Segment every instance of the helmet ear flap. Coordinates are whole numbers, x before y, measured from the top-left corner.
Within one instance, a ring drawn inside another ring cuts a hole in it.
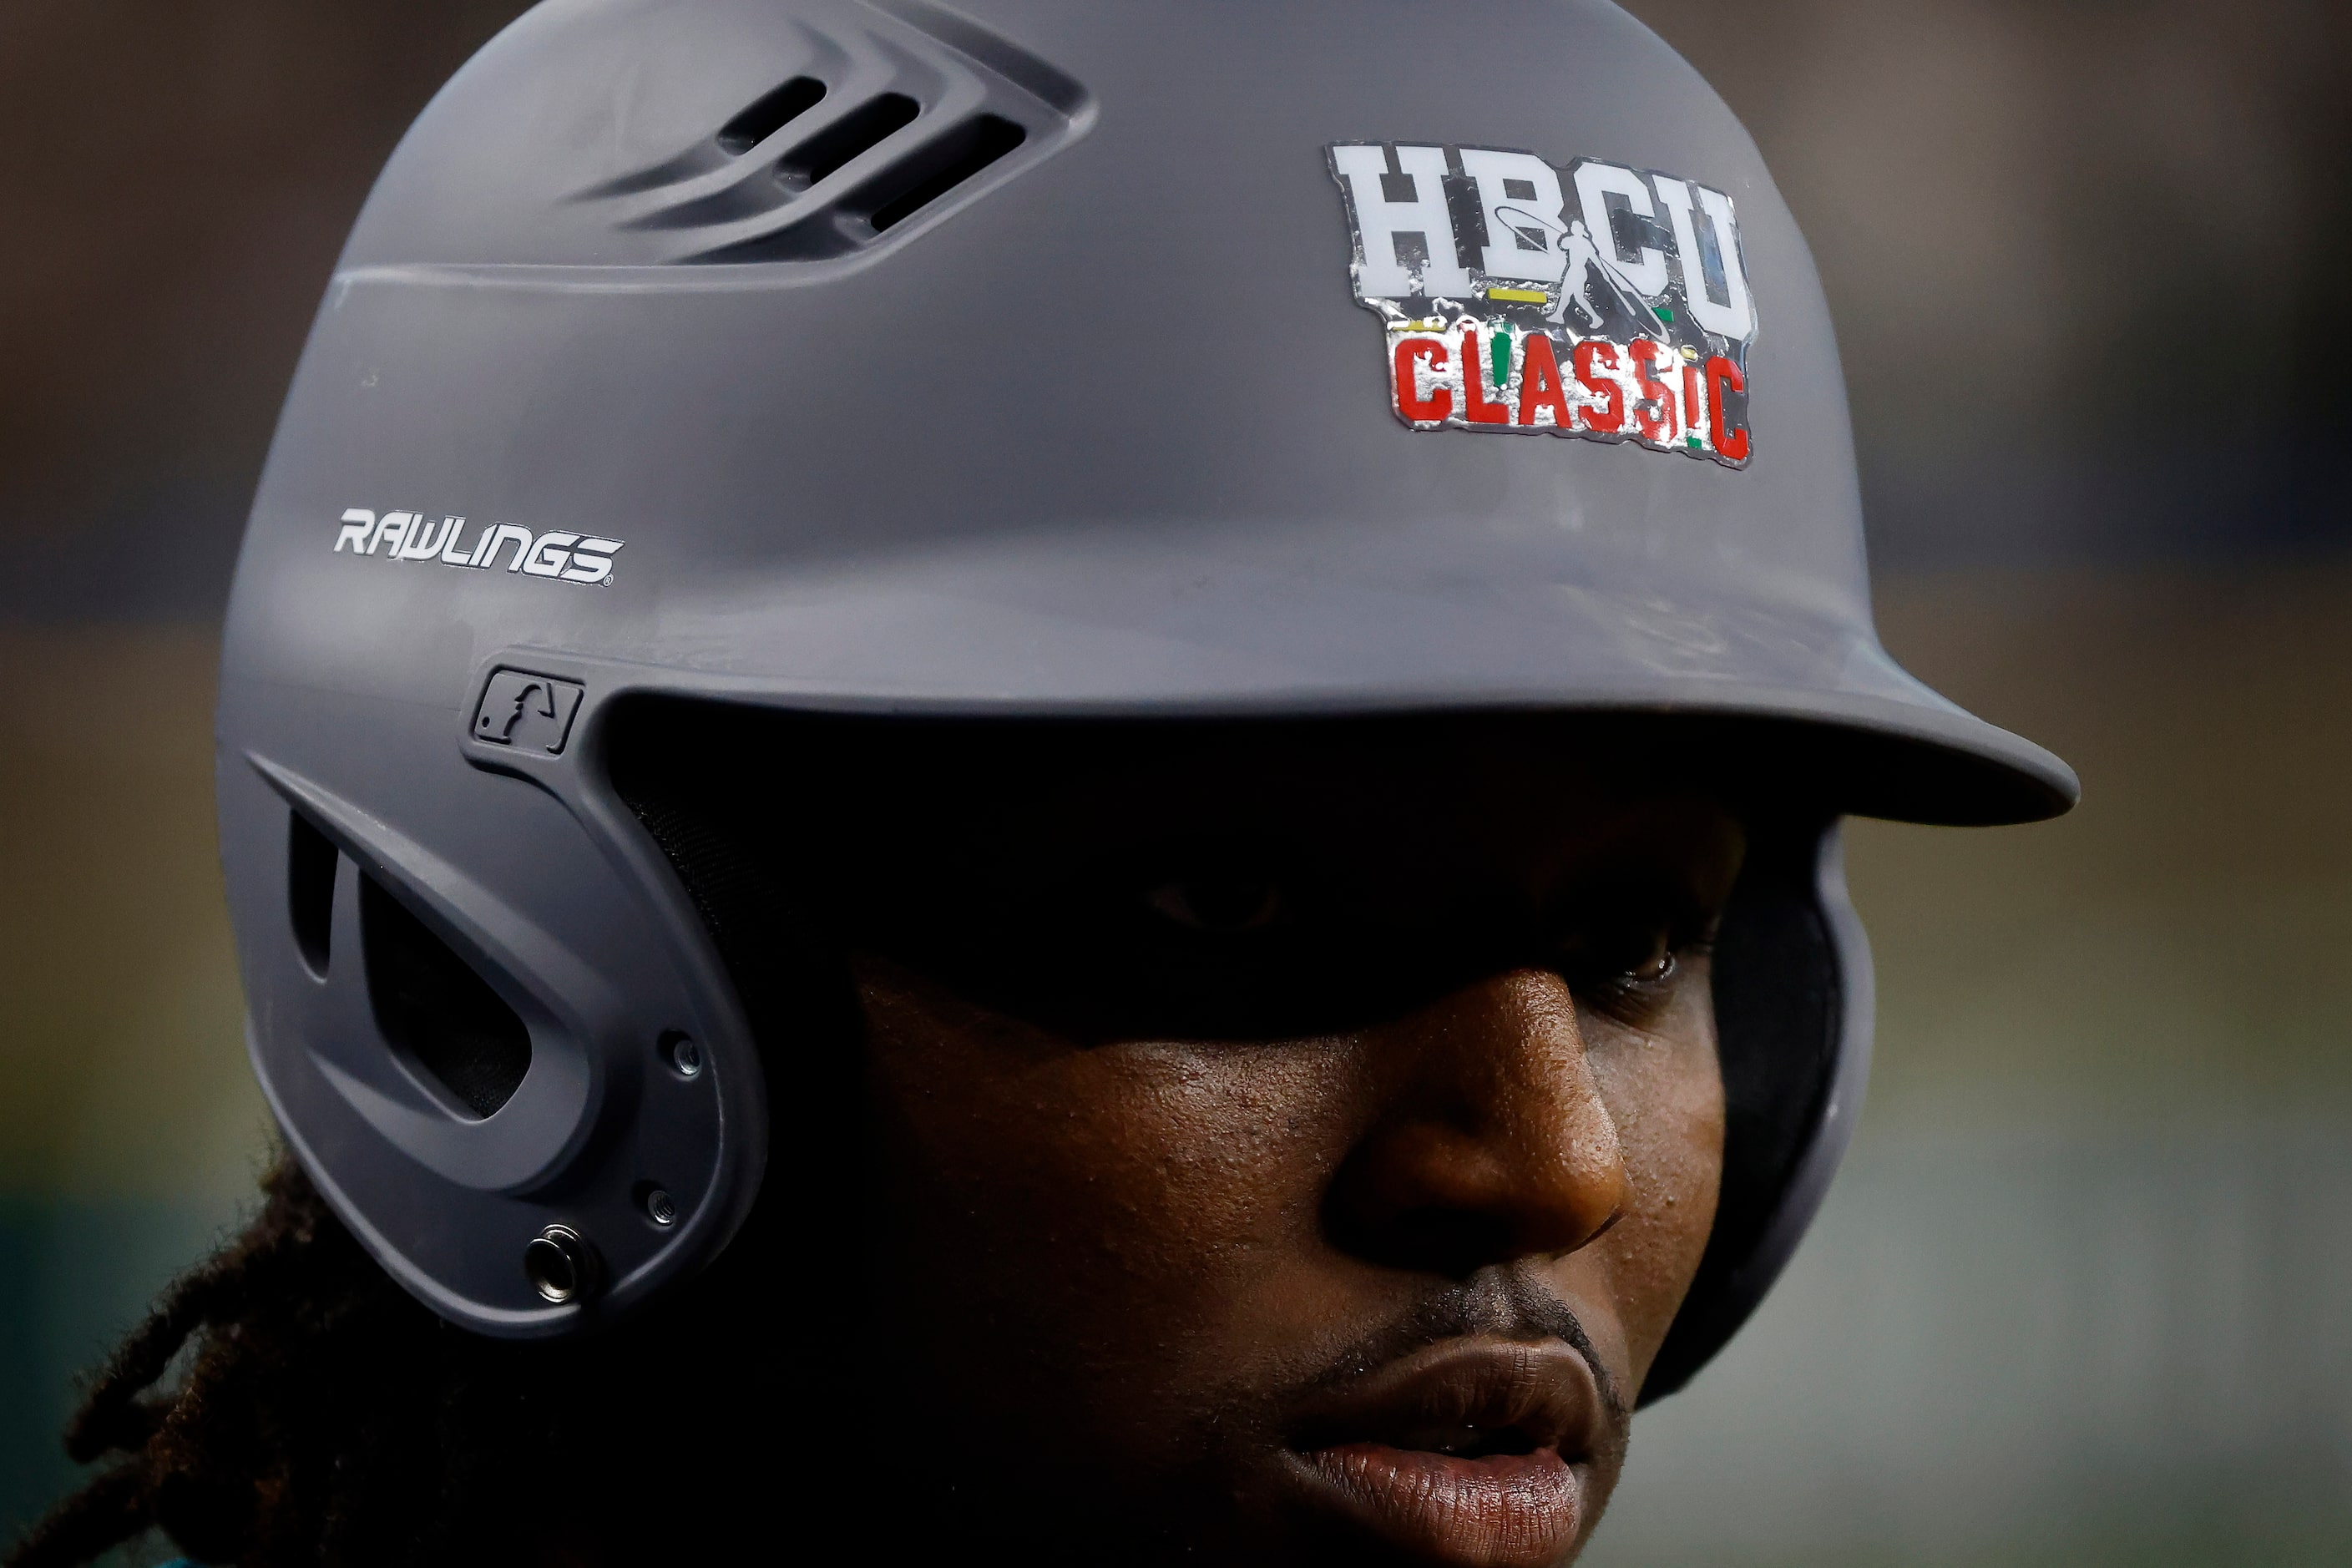
[[[311,1014],[301,1032],[319,1070],[374,1133],[446,1183],[481,1193],[529,1193],[566,1170],[597,1112],[605,1087],[593,1046],[614,1005],[603,981],[571,951],[485,885],[371,814],[278,763],[254,755],[250,763],[313,834],[336,848],[327,929],[333,956],[305,1000]],[[317,856],[307,834],[290,832],[289,890],[320,875],[290,862]],[[308,921],[297,911],[297,942]]]
[[[1715,1223],[1699,1270],[1642,1388],[1644,1405],[1680,1389],[1736,1333],[1774,1283],[1816,1212],[1848,1145],[1868,1070],[1873,1005],[1870,953],[1843,883],[1841,825],[1834,820],[1755,825],[1747,862],[1722,921],[1715,949],[1712,985],[1727,1114],[1722,1180]]]
[[[765,1160],[765,1084],[757,1053],[691,903],[642,826],[599,793],[593,707],[562,750],[477,742],[467,723],[451,747],[447,710],[414,705],[345,726],[339,746],[310,745],[312,693],[270,693],[265,712],[280,731],[222,754],[216,781],[230,891],[249,995],[248,1047],[262,1088],[288,1144],[346,1226],[400,1283],[452,1322],[502,1338],[572,1333],[608,1321],[715,1256],[747,1214]],[[568,1238],[572,1283],[554,1292],[533,1261],[557,1229]],[[476,679],[488,690],[503,666]]]

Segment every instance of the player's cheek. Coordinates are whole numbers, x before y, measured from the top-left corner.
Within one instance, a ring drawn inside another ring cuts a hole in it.
[[[1627,1352],[1638,1371],[1647,1371],[1699,1266],[1716,1213],[1723,1162],[1725,1100],[1715,1044],[1711,1007],[1703,983],[1685,985],[1674,1006],[1643,1031],[1617,1030],[1591,1050],[1596,1079],[1617,1126],[1627,1176],[1623,1218],[1597,1244],[1621,1317]]]
[[[1182,1364],[1198,1355],[1229,1377],[1235,1351],[1279,1332],[1301,1258],[1311,1252],[1320,1173],[1330,1163],[1318,1129],[1330,1121],[1332,1075],[1313,1050],[1268,1046],[1243,1049],[1144,1043],[1079,1049],[904,985],[869,989],[869,1020],[880,1120],[892,1148],[894,1235],[908,1237],[898,1271],[956,1279],[975,1339],[965,1375],[1003,1383],[1028,1410],[1048,1410],[1120,1447],[1148,1440],[1164,1391],[1186,1385]]]

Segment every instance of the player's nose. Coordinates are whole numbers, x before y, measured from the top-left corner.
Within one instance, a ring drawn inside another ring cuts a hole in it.
[[[1482,980],[1368,1037],[1382,1101],[1366,1131],[1340,1165],[1326,1200],[1326,1226],[1343,1247],[1381,1263],[1457,1276],[1526,1256],[1564,1254],[1589,1244],[1615,1222],[1626,1194],[1627,1177],[1617,1127],[1590,1067],[1570,989],[1556,973],[1518,969]]]

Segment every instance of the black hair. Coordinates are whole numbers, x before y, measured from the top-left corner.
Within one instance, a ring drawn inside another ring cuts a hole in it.
[[[786,1297],[744,1278],[770,1251],[750,1237],[673,1304],[581,1343],[520,1344],[487,1340],[449,1326],[407,1295],[363,1250],[292,1160],[281,1158],[265,1177],[262,1208],[231,1244],[178,1280],[97,1376],[66,1435],[72,1458],[105,1467],[16,1543],[5,1568],[58,1568],[88,1563],[153,1530],[197,1561],[251,1568],[392,1568],[732,1560],[774,1542],[776,1455],[739,1438],[766,1413],[824,1395],[795,1373],[810,1358],[761,1353],[762,1344],[791,1348],[832,1303]]]
[[[533,1399],[462,1336],[450,1334],[374,1266],[291,1161],[281,1160],[265,1178],[263,1208],[232,1244],[178,1280],[98,1375],[65,1435],[68,1454],[81,1464],[112,1461],[16,1544],[8,1568],[82,1563],[153,1528],[202,1561],[252,1565],[466,1561],[460,1537],[478,1532],[496,1453],[542,1454]]]

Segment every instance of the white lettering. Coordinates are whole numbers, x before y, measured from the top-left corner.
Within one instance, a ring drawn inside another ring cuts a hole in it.
[[[1345,145],[1332,148],[1333,164],[1345,180],[1363,252],[1357,281],[1359,294],[1367,298],[1398,298],[1416,295],[1467,297],[1472,286],[1468,271],[1460,263],[1444,186],[1446,166],[1442,146],[1398,146],[1392,151],[1401,174],[1389,174],[1388,153],[1380,146]],[[1416,272],[1399,257],[1397,240],[1407,236],[1419,237],[1426,258]],[[1391,200],[1391,183],[1410,191]]]
[[[560,575],[569,561],[569,547],[578,542],[581,536],[573,532],[550,531],[536,541],[522,569],[529,574],[551,577]]]
[[[488,569],[495,566],[498,552],[510,540],[517,546],[508,569],[510,573],[521,569],[533,542],[533,536],[529,530],[509,524],[498,523],[493,531],[486,534],[472,564]]]
[[[457,519],[445,517],[437,532],[420,517],[411,530],[409,539],[397,552],[397,558],[404,560],[426,560],[437,556]]]
[[[1491,278],[1556,282],[1562,273],[1557,238],[1565,229],[1562,192],[1556,169],[1532,153],[1465,148],[1459,153],[1464,169],[1476,184],[1487,234],[1481,259],[1484,269]]]
[[[395,559],[404,542],[409,527],[417,515],[404,511],[394,511],[383,514],[369,544],[367,553],[374,555],[383,544],[390,542]]]
[[[623,542],[592,537],[581,540],[572,553],[572,566],[562,574],[563,580],[592,584],[608,581],[613,570],[612,553],[623,547]]]
[[[1681,180],[1662,179],[1658,195],[1671,215],[1687,306],[1695,321],[1708,333],[1741,342],[1752,334],[1755,323],[1752,301],[1742,264],[1729,198],[1721,193],[1698,186],[1699,212],[1694,213],[1690,186]],[[1715,297],[1715,279],[1708,276],[1700,225],[1703,221],[1719,260],[1725,298],[1719,302]]]
[[[498,564],[499,553],[510,542],[514,547],[506,563],[507,572],[584,584],[604,584],[613,579],[614,553],[624,547],[622,541],[557,530],[536,535],[520,524],[498,523],[485,527],[469,551],[465,541],[467,518],[445,514],[436,526],[422,514],[399,510],[380,515],[367,509],[354,508],[343,511],[332,552],[384,555],[394,561],[438,561],[453,566],[487,570]]]
[[[1653,246],[1639,246],[1629,251],[1618,237],[1607,199],[1612,195],[1622,196],[1631,213],[1644,218],[1655,217],[1655,206],[1647,182],[1631,169],[1590,161],[1578,167],[1574,176],[1583,219],[1602,256],[1613,262],[1629,284],[1641,294],[1653,300],[1665,293],[1668,284],[1668,267],[1664,253]]]

